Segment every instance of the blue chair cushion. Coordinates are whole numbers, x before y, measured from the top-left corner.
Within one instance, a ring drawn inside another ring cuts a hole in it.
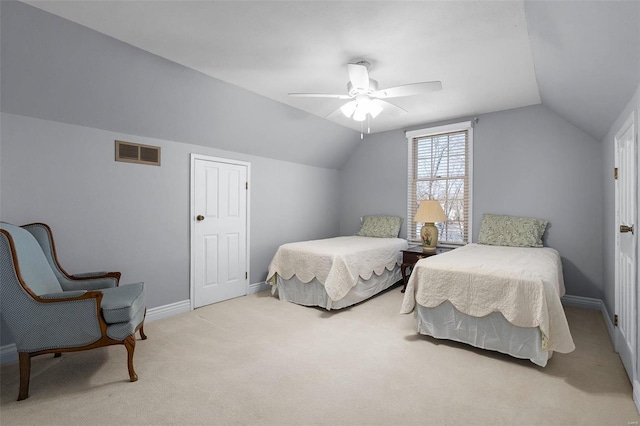
[[[128,336],[134,333],[139,325],[144,321],[145,315],[145,307],[142,305],[138,312],[134,313],[132,321],[118,323],[114,324],[108,325],[107,330],[107,336],[115,340],[124,340]]]
[[[145,306],[145,298],[144,283],[140,282],[101,290],[103,296],[101,305],[103,317],[107,324],[125,323],[129,322],[135,318],[137,313]]]

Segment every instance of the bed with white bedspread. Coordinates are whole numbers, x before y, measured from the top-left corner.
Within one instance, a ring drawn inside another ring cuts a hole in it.
[[[277,293],[280,299],[308,306],[320,306],[326,309],[338,309],[355,304],[368,298],[391,286],[400,280],[401,250],[408,248],[407,240],[397,238],[382,238],[355,235],[283,244],[279,247],[269,267],[267,282],[273,286],[272,293]]]
[[[568,353],[575,349],[560,298],[565,292],[560,255],[554,248],[541,247],[541,243],[534,247],[516,247],[504,245],[470,244],[445,253],[423,259],[417,262],[409,279],[400,313],[415,312],[419,333],[439,338],[452,340],[530,360],[537,365],[545,366],[553,352]],[[541,238],[543,227],[537,238]]]

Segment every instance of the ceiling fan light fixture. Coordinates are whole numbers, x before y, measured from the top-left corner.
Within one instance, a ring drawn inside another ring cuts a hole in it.
[[[340,111],[348,118],[361,123],[367,121],[367,125],[383,111],[391,110],[401,113],[407,113],[405,109],[385,100],[392,98],[422,95],[443,89],[440,81],[432,81],[406,84],[379,90],[377,81],[369,78],[369,62],[361,61],[347,64],[349,79],[347,83],[347,94],[315,93],[289,93],[289,96],[298,97],[348,99],[349,101],[341,107],[333,111],[325,117],[331,118]]]
[[[360,122],[365,120],[367,116],[368,111],[365,110],[365,109],[358,107],[355,111],[352,118],[354,119],[352,120],[358,121]]]
[[[369,96],[365,95],[358,95],[355,101],[351,101],[356,104],[353,107],[352,117],[354,121],[362,121],[366,120],[367,116],[374,118],[382,112],[383,107],[375,103]],[[348,106],[352,109],[351,102],[347,104],[344,107]]]
[[[348,118],[350,118],[354,113],[356,109],[357,105],[357,101],[354,100],[347,103],[340,108],[340,109],[344,115]]]
[[[383,107],[382,106],[377,104],[374,102],[373,101],[370,105],[369,109],[369,113],[373,119],[374,118],[376,117],[383,111]]]

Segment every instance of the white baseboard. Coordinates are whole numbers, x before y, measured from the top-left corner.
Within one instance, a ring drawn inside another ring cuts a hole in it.
[[[15,363],[18,361],[17,349],[15,343],[4,345],[0,347],[0,364],[4,364]]]
[[[615,349],[615,327],[612,320],[612,316],[609,313],[603,301],[602,304],[602,309],[603,317],[611,342]]]
[[[635,403],[637,409],[640,414],[640,382],[637,378],[633,384],[633,399]]]
[[[586,297],[569,295],[564,295],[561,299],[562,304],[565,305],[585,309],[595,310],[602,311],[603,302],[599,299],[590,298]]]
[[[257,282],[259,283],[254,283],[249,285],[249,287],[247,291],[247,295],[254,294],[263,291],[271,289],[271,285],[265,282]]]
[[[614,326],[605,304],[602,300],[598,299],[579,296],[565,295],[561,299],[563,305],[575,307],[584,309],[597,310],[602,312],[603,318],[611,341],[615,347],[614,336]]]
[[[145,321],[153,321],[189,311],[191,310],[191,300],[185,300],[183,301],[177,302],[153,308],[147,310]]]

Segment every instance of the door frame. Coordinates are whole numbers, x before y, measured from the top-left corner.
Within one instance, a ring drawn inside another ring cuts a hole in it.
[[[620,195],[617,182],[614,182],[614,227],[613,231],[615,236],[614,243],[614,313],[616,315],[621,305],[620,296],[619,243],[619,229],[620,223],[618,211]],[[630,127],[633,132],[633,143],[635,144],[636,158],[634,159],[636,176],[634,177],[632,185],[635,186],[636,194],[638,189],[638,179],[640,174],[638,171],[639,162],[638,129],[636,128],[635,111],[633,111],[616,132],[614,138],[614,167],[618,168],[620,164],[619,145],[619,140]],[[632,362],[632,372],[630,380],[634,389],[638,378],[638,366],[640,343],[640,327],[636,326],[636,335],[634,336],[635,345]],[[640,291],[638,291],[638,284],[640,272],[640,268],[636,267],[635,276],[636,295],[634,315],[638,320],[639,316],[638,312],[640,307]],[[620,335],[616,326],[614,330],[614,344],[616,352],[619,353],[621,335]],[[639,250],[638,237],[636,237],[635,255],[637,261],[639,254]],[[636,206],[636,216],[633,224],[637,227],[638,219],[640,213]]]
[[[195,310],[195,301],[194,297],[195,289],[195,260],[194,256],[195,230],[196,215],[195,210],[195,166],[196,160],[201,160],[219,163],[231,164],[246,167],[248,187],[246,193],[246,251],[245,256],[246,260],[247,278],[245,281],[246,289],[245,293],[248,293],[251,273],[250,268],[250,202],[251,198],[250,194],[251,186],[251,163],[249,162],[199,154],[190,153],[190,174],[189,225],[189,236],[190,282],[190,290],[189,294],[190,310]]]

